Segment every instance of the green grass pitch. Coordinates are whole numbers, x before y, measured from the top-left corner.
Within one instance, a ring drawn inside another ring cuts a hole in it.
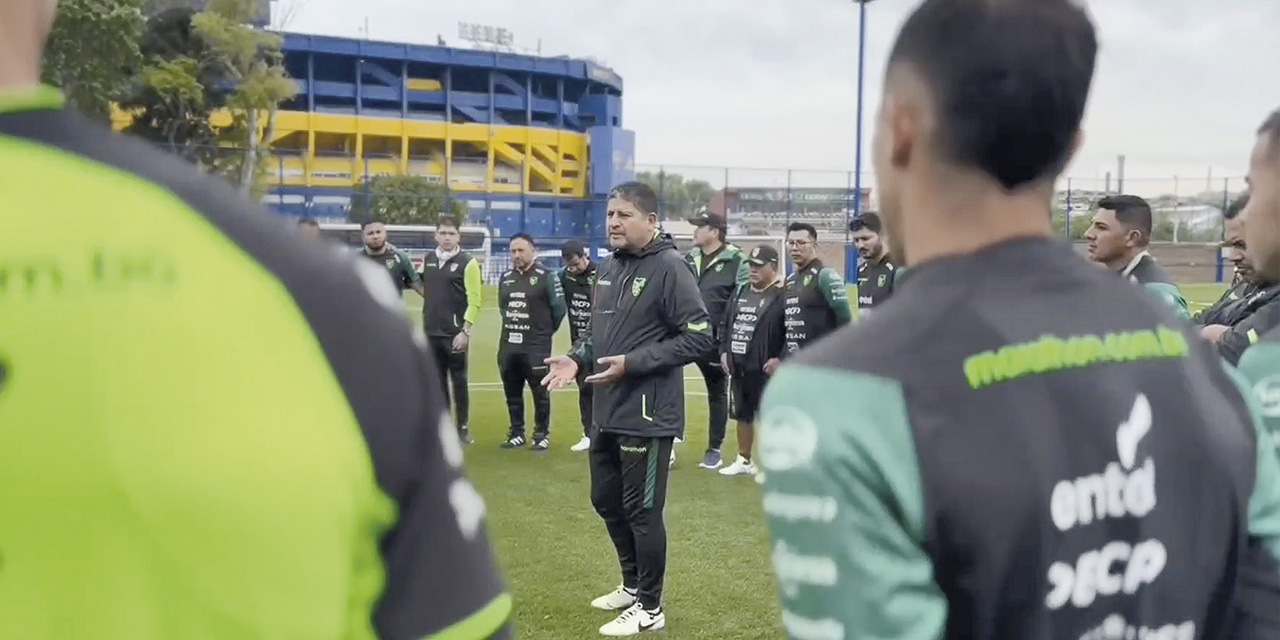
[[[562,640],[599,637],[597,628],[611,619],[611,614],[590,608],[589,600],[614,588],[620,579],[616,559],[602,524],[590,505],[586,455],[567,450],[580,437],[575,388],[553,394],[551,450],[546,454],[498,449],[509,425],[495,361],[500,324],[493,289],[488,287],[470,351],[471,429],[476,442],[467,449],[467,472],[487,501],[490,532],[504,576],[515,599],[516,635],[523,640]],[[695,367],[686,370],[687,422],[685,443],[677,447],[678,462],[670,478],[666,516],[668,535],[668,568],[664,601],[668,622],[664,637],[681,640],[736,638],[742,640],[784,638],[775,584],[769,566],[770,545],[761,507],[759,485],[745,477],[726,478],[696,466],[707,444],[705,389]],[[1195,310],[1212,303],[1222,291],[1221,285],[1190,285],[1182,288]],[[411,292],[405,297],[412,317],[420,324],[421,299]],[[736,448],[732,420],[724,450],[728,462]],[[563,353],[569,346],[566,326],[557,334],[556,353]],[[527,419],[532,421],[532,406],[526,395]]]

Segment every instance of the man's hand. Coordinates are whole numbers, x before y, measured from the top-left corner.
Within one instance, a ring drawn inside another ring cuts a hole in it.
[[[590,384],[604,384],[613,382],[621,378],[625,371],[625,355],[616,355],[603,357],[598,359],[597,363],[606,366],[605,370],[587,377],[585,381]]]
[[[552,391],[566,387],[574,382],[578,373],[579,366],[575,360],[567,356],[557,355],[543,361],[549,366],[549,372],[541,381],[543,386]]]
[[[781,363],[779,358],[772,358],[767,360],[763,367],[764,373],[769,376],[772,376]]]
[[[1215,324],[1206,326],[1201,329],[1201,336],[1205,339],[1217,343],[1223,335],[1231,330],[1230,327]]]
[[[721,355],[720,362],[722,370],[726,375],[730,375],[729,359],[728,354],[722,353]]]
[[[462,332],[455,336],[452,342],[452,350],[455,352],[463,352],[467,350],[469,346],[469,334]]]

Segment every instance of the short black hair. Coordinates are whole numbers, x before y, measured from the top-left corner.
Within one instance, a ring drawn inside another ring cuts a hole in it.
[[[508,243],[508,245],[516,240],[526,240],[531,246],[536,247],[536,243],[534,239],[530,234],[523,232],[519,232],[510,236]]]
[[[632,203],[642,213],[647,215],[656,213],[658,208],[658,199],[656,194],[650,186],[642,182],[633,181],[620,184],[614,187],[607,196],[611,199],[616,198]]]
[[[865,213],[860,216],[853,219],[850,226],[851,232],[856,232],[860,230],[865,229],[877,234],[880,234],[882,230],[882,222],[877,213]]]
[[[1152,210],[1148,202],[1139,196],[1131,195],[1116,195],[1102,198],[1098,203],[1098,208],[1114,211],[1116,218],[1121,224],[1139,231],[1145,239],[1149,239],[1152,233],[1153,219]]]
[[[303,217],[297,221],[298,226],[308,226],[312,227],[319,228],[319,223],[315,219],[307,217]]]
[[[1223,214],[1225,220],[1233,220],[1239,216],[1246,207],[1249,201],[1250,195],[1245,193],[1231,202],[1225,210]]]
[[[797,231],[804,231],[808,233],[813,240],[817,240],[818,236],[816,228],[811,224],[799,222],[793,222],[788,225],[786,230],[788,234]]]
[[[443,227],[451,227],[456,230],[460,229],[460,225],[458,219],[452,216],[442,216],[437,220],[436,229]]]
[[[586,257],[586,250],[583,244],[576,240],[568,240],[561,246],[561,255],[562,259],[567,260],[579,257]]]
[[[385,225],[386,223],[380,219],[374,218],[364,221],[361,226],[361,230],[365,229],[369,226],[375,224]]]
[[[925,0],[903,25],[890,57],[890,74],[901,63],[916,70],[934,98],[938,122],[937,143],[947,161],[981,170],[1009,190],[1051,179],[1063,171],[1081,124],[1094,73],[1099,42],[1091,18],[1076,0]]]
[[[1271,114],[1259,129],[1259,134],[1267,136],[1270,141],[1270,153],[1274,155],[1280,156],[1280,109]]]

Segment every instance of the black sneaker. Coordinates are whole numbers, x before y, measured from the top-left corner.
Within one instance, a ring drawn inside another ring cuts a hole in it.
[[[513,449],[523,447],[526,443],[525,438],[521,435],[518,435],[510,437],[499,446],[504,449]]]
[[[462,443],[467,444],[473,444],[474,440],[469,432],[469,428],[465,425],[464,425],[459,428],[459,438]]]
[[[549,439],[545,436],[535,438],[532,445],[532,450],[537,451],[547,451],[549,448]]]

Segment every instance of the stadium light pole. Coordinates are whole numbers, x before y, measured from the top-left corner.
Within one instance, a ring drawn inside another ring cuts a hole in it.
[[[859,5],[859,22],[857,80],[855,150],[854,203],[854,220],[862,215],[862,170],[864,89],[866,22],[866,5],[874,0],[852,0]],[[855,283],[859,256],[851,243],[852,220],[846,228],[846,253],[845,276],[847,283]]]

